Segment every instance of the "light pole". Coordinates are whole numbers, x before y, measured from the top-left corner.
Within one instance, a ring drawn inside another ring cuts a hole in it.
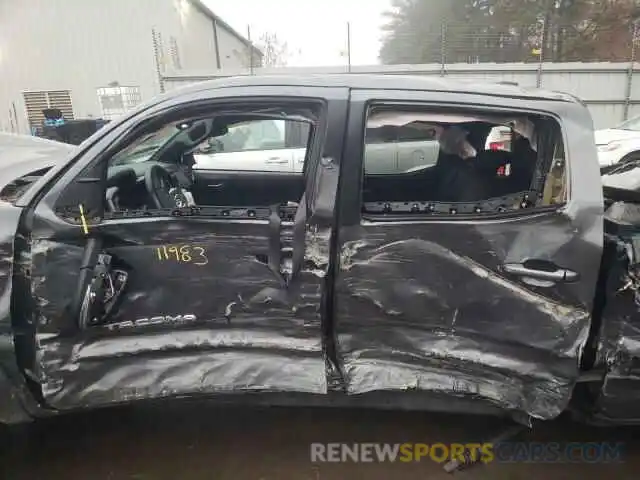
[[[638,35],[640,32],[640,18],[636,16],[633,20],[631,44],[630,60],[627,75],[627,82],[625,94],[625,100],[623,117],[623,121],[628,119],[630,107],[635,63],[637,52],[637,45]]]

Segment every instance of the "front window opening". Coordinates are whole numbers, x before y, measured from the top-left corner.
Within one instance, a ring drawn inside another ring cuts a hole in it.
[[[252,110],[239,108],[213,112],[209,115],[169,121],[147,130],[115,153],[108,161],[105,201],[108,214],[114,217],[128,216],[180,208],[202,214],[233,218],[264,218],[275,204],[287,218],[299,202],[305,189],[304,170],[320,109],[306,107],[286,109],[271,107]]]

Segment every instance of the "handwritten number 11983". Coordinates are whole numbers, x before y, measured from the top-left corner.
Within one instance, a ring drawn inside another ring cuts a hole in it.
[[[173,245],[169,246],[160,246],[155,249],[158,261],[164,262],[167,261],[174,261],[180,263],[190,263],[194,265],[201,266],[208,264],[208,259],[206,250],[203,247],[191,245]]]

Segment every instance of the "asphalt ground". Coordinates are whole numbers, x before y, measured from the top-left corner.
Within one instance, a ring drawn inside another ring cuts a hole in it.
[[[490,417],[350,409],[270,407],[233,407],[183,401],[159,405],[114,408],[57,417],[18,427],[0,429],[0,473],[3,479],[83,480],[220,479],[287,480],[346,479],[523,479],[636,479],[640,477],[640,429],[589,427],[566,419],[540,424],[520,435],[514,441],[580,445],[586,442],[623,443],[623,449],[618,461],[604,462],[602,457],[589,461],[519,462],[509,463],[495,461],[450,474],[445,472],[442,464],[425,457],[416,462],[354,462],[350,457],[344,462],[312,462],[311,443],[346,443],[465,443],[486,441],[507,426],[504,422]]]

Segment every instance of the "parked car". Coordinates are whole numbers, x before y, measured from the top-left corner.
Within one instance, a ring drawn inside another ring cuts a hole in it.
[[[309,132],[309,123],[271,119],[250,122],[233,126],[222,136],[209,139],[198,147],[193,168],[197,170],[234,170],[239,168],[252,171],[261,171],[302,172],[306,151],[306,144]],[[439,145],[434,131],[417,129],[409,125],[404,126],[368,129],[365,154],[365,171],[371,174],[407,173],[430,167],[436,164],[439,153]],[[509,126],[495,126],[487,138],[485,149],[498,150],[510,150],[511,132]]]
[[[121,119],[108,124],[78,146],[0,136],[0,294],[0,422],[10,423],[77,410],[165,398],[203,396],[233,401],[386,407],[509,415],[520,421],[549,420],[568,410],[587,421],[620,424],[640,420],[640,317],[638,313],[638,192],[616,186],[603,189],[589,111],[571,96],[504,85],[477,85],[403,76],[342,75],[317,77],[257,76],[220,79],[167,93]],[[491,131],[506,126],[524,125],[507,150],[487,148]],[[297,149],[305,152],[302,170],[294,156],[274,165],[252,155]],[[437,145],[436,161],[416,151]],[[243,152],[224,158],[231,144]]]
[[[636,161],[640,159],[640,115],[611,128],[599,130],[595,131],[595,139],[597,147],[600,166],[604,171],[608,171],[612,167],[622,162],[632,161]]]
[[[306,153],[306,146],[311,126],[307,122],[270,119],[268,120],[252,121],[230,127],[224,135],[209,140],[200,146],[195,156],[194,170],[235,170],[239,168],[251,171],[302,172]],[[401,173],[434,165],[438,157],[439,145],[432,133],[402,127],[380,132],[376,129],[369,129],[365,157],[365,168],[368,172],[380,174],[393,173]]]

